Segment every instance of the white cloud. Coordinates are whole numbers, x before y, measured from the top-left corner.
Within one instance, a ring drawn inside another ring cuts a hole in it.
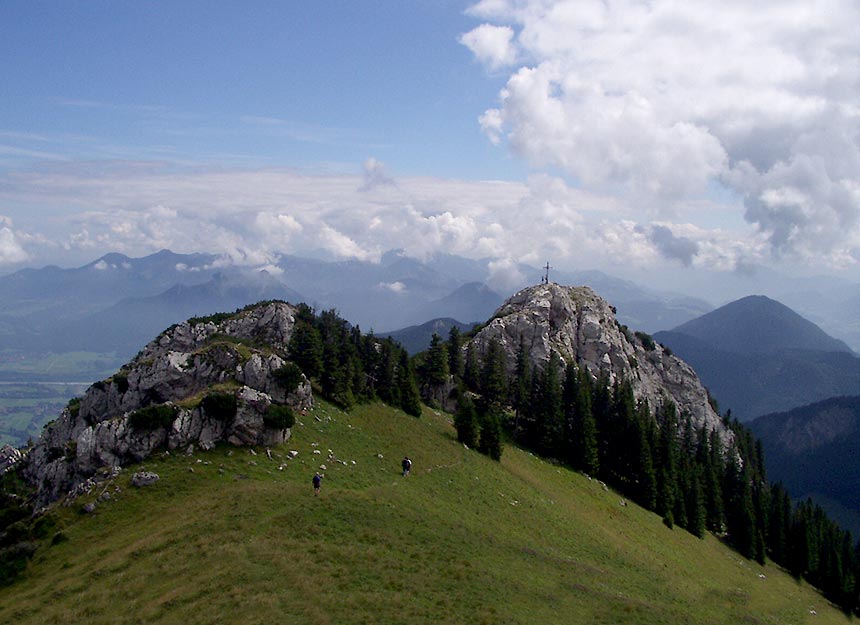
[[[589,190],[625,197],[627,204],[664,216],[678,212],[689,200],[705,198],[714,180],[744,198],[746,219],[770,246],[771,253],[839,265],[860,262],[860,117],[855,97],[860,87],[860,38],[856,37],[860,6],[851,0],[828,0],[813,4],[799,0],[767,0],[759,3],[655,0],[644,4],[635,0],[483,0],[467,12],[499,29],[510,28],[505,58],[521,59],[522,66],[513,69],[498,99],[478,120],[491,142],[505,142],[513,152],[540,167],[558,168]],[[466,38],[462,41],[491,69],[500,67],[500,56]],[[693,263],[694,258],[657,235],[660,248]]]
[[[509,26],[496,26],[489,24],[483,24],[461,36],[459,41],[473,52],[479,61],[487,65],[492,69],[498,69],[502,67],[512,65],[516,60],[516,49],[513,44],[514,30]]]
[[[760,259],[766,238],[762,233],[710,229],[691,225],[711,208],[706,202],[682,206],[675,221],[642,221],[636,206],[622,198],[572,187],[556,175],[535,174],[524,183],[405,177],[366,193],[363,175],[303,175],[287,170],[188,171],[164,173],[154,166],[124,170],[107,167],[0,175],[0,203],[22,205],[27,218],[16,218],[16,237],[39,257],[57,263],[51,241],[63,241],[64,259],[76,254],[86,259],[113,250],[137,257],[166,247],[178,252],[204,251],[221,255],[216,264],[238,264],[263,268],[275,266],[280,255],[327,254],[332,257],[378,261],[385,250],[402,249],[410,257],[427,258],[439,252],[495,260],[491,281],[503,283],[517,261],[541,265],[548,259],[555,268],[654,266],[667,260],[697,267],[710,264],[731,270],[738,259]],[[77,213],[41,218],[42,212],[62,203]],[[521,278],[514,274],[507,283],[514,284]]]
[[[379,283],[376,287],[382,290],[387,290],[393,293],[400,294],[405,292],[407,287],[404,283],[399,281],[396,281],[391,283]]]
[[[29,256],[21,245],[15,232],[9,226],[0,227],[0,265],[21,263],[29,260]],[[0,223],[4,223],[8,220],[0,215]]]

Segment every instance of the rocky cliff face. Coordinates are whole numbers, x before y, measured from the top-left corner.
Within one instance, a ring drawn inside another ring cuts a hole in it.
[[[286,350],[295,322],[295,308],[278,302],[253,306],[227,318],[218,317],[175,325],[146,346],[135,358],[111,378],[92,385],[80,401],[71,403],[56,420],[46,426],[39,441],[23,460],[25,478],[37,488],[37,504],[43,505],[59,498],[88,479],[145,458],[158,448],[184,449],[193,444],[207,449],[221,440],[236,445],[276,445],[288,439],[291,431],[276,419],[268,418],[272,404],[286,405],[296,412],[311,407],[313,400],[310,384],[300,373],[285,381]],[[142,426],[141,409],[161,407],[161,419]],[[217,409],[206,403],[204,397],[217,393],[223,406]]]
[[[614,309],[588,287],[571,287],[550,283],[527,288],[515,294],[500,307],[487,325],[472,339],[471,344],[480,354],[484,353],[490,341],[496,339],[504,351],[509,372],[513,372],[521,340],[525,343],[533,365],[543,367],[554,352],[566,363],[572,362],[589,370],[595,376],[606,371],[611,382],[622,379],[630,380],[637,400],[647,399],[652,410],[669,399],[675,403],[680,414],[688,412],[696,429],[718,430],[724,438],[729,436],[720,418],[709,404],[707,393],[692,368],[645,335],[638,335],[617,323]]]

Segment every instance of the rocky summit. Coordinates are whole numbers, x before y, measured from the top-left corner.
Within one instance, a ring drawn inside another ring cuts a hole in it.
[[[717,430],[723,439],[730,436],[721,419],[709,402],[708,394],[692,368],[646,334],[631,331],[616,320],[614,307],[587,287],[573,287],[550,283],[525,288],[507,300],[471,341],[472,347],[484,354],[490,341],[496,339],[504,352],[508,373],[513,372],[520,345],[523,344],[534,366],[543,367],[554,353],[565,363],[573,362],[588,369],[595,377],[605,372],[611,384],[619,380],[630,380],[637,400],[647,400],[652,410],[669,399],[674,402],[680,414],[689,414],[695,429]]]
[[[79,401],[72,401],[56,420],[46,426],[38,442],[24,457],[24,476],[37,490],[37,504],[48,504],[101,475],[108,476],[121,467],[146,459],[155,449],[184,450],[197,446],[206,449],[223,440],[235,445],[276,445],[290,438],[290,420],[283,416],[312,407],[313,397],[308,379],[286,362],[286,350],[295,322],[295,308],[281,301],[254,305],[232,315],[217,315],[172,326],[151,342],[113,377],[93,384]]]

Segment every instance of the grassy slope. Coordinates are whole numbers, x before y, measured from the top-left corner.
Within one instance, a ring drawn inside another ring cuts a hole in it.
[[[419,420],[381,406],[360,407],[348,416],[323,403],[295,429],[292,441],[274,452],[300,451],[282,472],[262,454],[219,448],[211,452],[151,460],[144,465],[163,477],[155,486],[139,490],[127,486],[131,470],[117,480],[123,492],[86,517],[77,513],[81,503],[61,511],[68,541],[39,550],[24,579],[0,592],[0,623],[306,623],[315,625],[375,623],[419,625],[423,623],[820,623],[849,621],[806,585],[799,584],[773,566],[761,567],[742,559],[710,536],[702,542],[682,530],[665,528],[658,517],[635,506],[621,506],[619,496],[588,479],[509,447],[500,465],[460,446],[446,417],[429,411]],[[311,475],[322,462],[328,466],[320,498],[312,497]],[[409,478],[399,476],[399,460],[408,453],[416,463]],[[326,461],[329,448],[348,465]]]

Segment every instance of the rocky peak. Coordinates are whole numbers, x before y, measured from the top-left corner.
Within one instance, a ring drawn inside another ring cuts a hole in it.
[[[167,329],[111,378],[93,384],[79,401],[72,401],[56,420],[46,426],[37,444],[26,456],[24,475],[37,489],[38,504],[50,503],[93,477],[142,460],[159,448],[175,449],[196,446],[206,449],[222,440],[237,445],[276,445],[290,437],[287,414],[273,403],[298,412],[312,406],[311,386],[302,373],[288,366],[286,349],[295,325],[296,308],[280,301],[255,305],[234,313],[193,319]],[[209,404],[204,399],[217,395]]]
[[[572,362],[589,370],[595,377],[604,371],[612,384],[617,380],[630,380],[637,400],[646,399],[653,409],[669,399],[675,403],[680,414],[688,413],[696,429],[718,430],[724,438],[730,435],[709,402],[707,393],[692,368],[645,334],[632,332],[616,320],[614,308],[588,287],[573,287],[550,283],[525,288],[509,298],[469,343],[480,353],[484,353],[491,339],[497,340],[505,355],[508,373],[513,372],[521,340],[525,345],[534,366],[543,367],[554,352],[564,363]]]

